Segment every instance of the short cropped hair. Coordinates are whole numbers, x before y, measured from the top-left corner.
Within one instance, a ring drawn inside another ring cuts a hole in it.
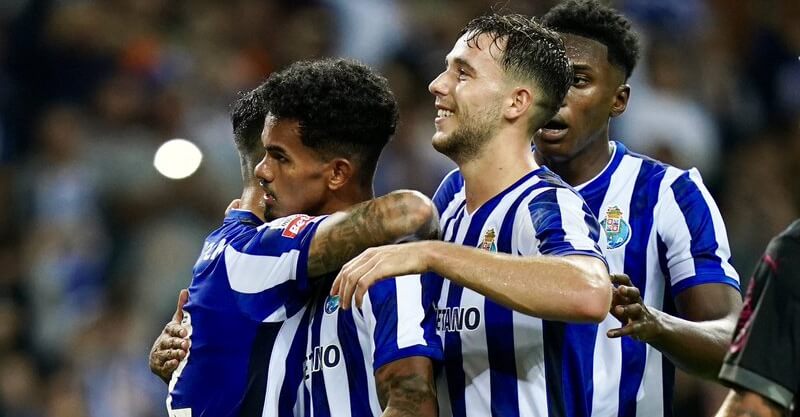
[[[637,63],[640,53],[638,37],[632,29],[629,21],[616,10],[595,0],[567,0],[548,11],[542,18],[542,23],[549,28],[560,33],[567,33],[585,37],[601,43],[608,48],[608,61],[624,71],[626,79],[630,77]]]
[[[544,107],[553,112],[546,119],[553,116],[560,106],[573,80],[573,72],[568,60],[563,42],[558,34],[542,26],[530,17],[519,14],[502,15],[493,13],[478,17],[469,22],[461,31],[460,36],[467,35],[467,43],[475,42],[476,38],[484,34],[491,36],[494,42],[503,52],[500,62],[507,73],[518,78],[533,80],[541,90],[544,100]],[[504,46],[497,42],[505,42]]]
[[[264,101],[271,115],[279,119],[291,119],[299,122],[302,144],[315,150],[322,159],[327,160],[337,157],[343,157],[357,161],[362,165],[362,180],[371,181],[380,153],[395,131],[398,119],[398,109],[396,100],[388,85],[388,81],[366,65],[347,59],[324,59],[297,62],[269,77],[265,84]]]

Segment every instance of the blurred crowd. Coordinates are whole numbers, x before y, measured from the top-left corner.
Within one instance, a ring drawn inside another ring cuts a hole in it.
[[[397,188],[416,188],[430,195],[451,164],[429,146],[435,112],[427,84],[444,67],[444,58],[464,23],[491,8],[539,15],[557,2],[553,0],[503,1],[445,0],[3,0],[0,4],[0,201],[0,299],[0,417],[141,417],[165,415],[165,384],[148,372],[146,356],[152,341],[172,314],[179,289],[188,285],[191,269],[206,233],[217,226],[228,203],[240,193],[240,174],[227,110],[239,91],[255,88],[270,72],[296,60],[332,55],[356,58],[375,67],[388,77],[401,107],[401,122],[396,136],[382,157],[375,186],[378,195]],[[645,52],[632,80],[632,97],[627,112],[612,123],[613,136],[633,149],[685,168],[697,166],[718,202],[727,225],[736,267],[745,280],[768,240],[800,213],[800,3],[796,0],[620,0],[612,3],[636,22]],[[199,172],[184,180],[167,180],[152,167],[153,156],[160,143],[175,137],[191,139],[205,156]],[[676,416],[707,416],[720,404],[719,389],[679,374]]]

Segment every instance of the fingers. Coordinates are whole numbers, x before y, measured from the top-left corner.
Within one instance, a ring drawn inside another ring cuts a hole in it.
[[[182,289],[179,293],[176,310],[173,316],[173,321],[179,323],[183,320],[183,308],[188,301],[189,293],[187,289]]]
[[[613,274],[610,276],[613,284],[617,286],[619,285],[623,285],[633,287],[635,286],[633,284],[629,277],[625,274]]]
[[[180,324],[175,322],[170,322],[165,326],[163,334],[171,337],[178,338],[184,338],[188,336],[188,330]]]
[[[355,293],[359,281],[366,271],[369,271],[372,267],[373,258],[376,251],[369,249],[364,252],[344,265],[337,277],[335,281],[339,281],[336,289],[340,299],[340,308],[347,310],[351,307],[353,294]]]
[[[239,209],[241,206],[241,199],[234,199],[228,206],[225,211],[225,216],[229,215],[231,210],[235,209]]]

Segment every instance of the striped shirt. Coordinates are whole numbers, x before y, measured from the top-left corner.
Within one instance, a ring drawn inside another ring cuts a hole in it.
[[[188,303],[184,306],[184,324],[189,330],[191,345],[188,353],[173,374],[167,399],[167,406],[170,417],[218,416],[291,415],[298,406],[298,388],[302,379],[302,357],[292,353],[303,346],[292,346],[294,333],[301,327],[305,303],[312,292],[307,278],[306,263],[311,240],[321,217],[314,218],[302,215],[292,216],[264,224],[251,212],[234,210],[225,218],[222,226],[209,235],[194,268]],[[271,389],[271,400],[264,406],[264,392]]]
[[[434,314],[430,297],[423,294],[419,274],[380,281],[371,287],[366,295],[361,309],[340,310],[338,296],[329,296],[330,285],[321,285],[314,299],[309,303],[303,319],[307,329],[306,337],[303,393],[304,399],[304,415],[316,417],[339,416],[380,416],[382,411],[378,398],[374,375],[379,368],[394,361],[413,356],[428,357],[435,361],[441,360],[442,354],[441,342],[435,330]]]
[[[439,295],[437,302],[437,326],[444,345],[444,369],[438,390],[441,416],[587,416],[591,410],[591,396],[585,392],[592,382],[592,370],[590,360],[592,347],[574,343],[587,334],[594,334],[598,326],[548,321],[522,314],[499,305],[476,292],[432,275],[425,283],[426,290]],[[439,213],[444,240],[486,250],[525,256],[552,255],[587,255],[602,259],[597,243],[600,237],[598,222],[576,192],[545,167],[528,174],[470,214],[466,210],[464,180],[459,171],[453,171],[443,181],[433,198]]]
[[[626,273],[641,292],[645,304],[675,314],[673,298],[690,287],[709,283],[727,284],[739,291],[739,277],[730,262],[731,255],[725,227],[718,209],[696,169],[685,171],[631,152],[620,143],[612,142],[613,156],[603,171],[587,183],[576,187],[592,211],[601,221],[601,248],[612,273]],[[588,351],[585,360],[593,370],[594,383],[588,386],[594,416],[646,417],[671,415],[671,409],[674,367],[657,349],[628,337],[610,339],[605,336],[606,331],[620,326],[619,321],[609,315],[593,336],[589,334],[579,342],[589,346],[593,337],[596,341],[594,352]]]

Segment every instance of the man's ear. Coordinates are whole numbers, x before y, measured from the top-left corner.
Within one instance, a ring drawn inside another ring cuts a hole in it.
[[[516,120],[526,112],[533,104],[533,95],[530,89],[525,87],[516,87],[512,92],[508,104],[503,111],[506,118],[510,120]]]
[[[610,117],[616,117],[622,114],[626,110],[628,101],[630,96],[630,86],[627,84],[623,84],[618,87],[612,104],[610,113]]]
[[[332,190],[337,190],[341,188],[350,181],[355,172],[352,162],[347,159],[341,158],[335,158],[329,162],[329,167],[328,188]]]

